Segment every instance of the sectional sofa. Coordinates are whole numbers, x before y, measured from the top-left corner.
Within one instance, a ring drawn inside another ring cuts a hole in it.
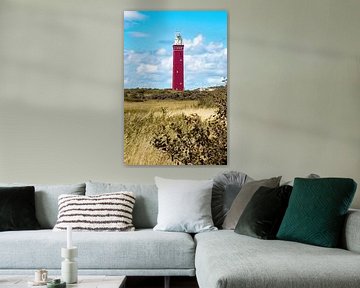
[[[230,230],[222,230],[192,234],[180,232],[171,232],[155,231],[151,229],[157,224],[158,200],[157,189],[155,185],[103,183],[89,182],[84,184],[68,185],[35,185],[35,195],[36,215],[41,226],[41,230],[13,231],[0,232],[0,275],[33,273],[35,269],[46,268],[52,276],[60,273],[61,258],[60,251],[66,244],[66,233],[52,231],[57,219],[57,199],[60,194],[89,195],[120,191],[132,191],[137,196],[133,214],[133,223],[137,230],[129,232],[73,232],[73,244],[78,247],[78,258],[79,274],[131,275],[136,276],[166,276],[165,286],[169,286],[169,276],[196,276],[200,288],[265,287],[285,288],[320,287],[360,287],[360,211],[354,210],[348,212],[344,226],[342,248],[326,248],[293,242],[277,240],[263,240],[237,234]],[[0,186],[13,186],[13,184],[0,184]]]

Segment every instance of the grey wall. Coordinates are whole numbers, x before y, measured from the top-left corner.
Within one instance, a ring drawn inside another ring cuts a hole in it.
[[[360,185],[360,0],[319,0],[305,1],[275,0],[227,0],[191,0],[149,1],[121,0],[117,1],[73,0],[0,0],[0,182],[19,182],[70,183],[88,180],[152,182],[155,175],[180,178],[208,178],[224,170],[241,170],[256,178],[280,175],[287,179],[297,176],[304,176],[312,172],[325,176],[338,176],[353,177]],[[133,9],[227,9],[229,13],[229,148],[229,165],[225,167],[127,167],[123,165],[122,70],[122,51],[123,11]],[[360,207],[360,199],[358,195],[353,206]]]

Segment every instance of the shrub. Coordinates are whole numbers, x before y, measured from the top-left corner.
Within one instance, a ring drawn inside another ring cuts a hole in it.
[[[160,120],[162,124],[155,133],[155,137],[151,140],[151,144],[158,149],[169,155],[176,164],[183,165],[227,165],[227,117],[226,90],[225,88],[218,93],[214,93],[212,101],[216,106],[217,110],[216,114],[207,120],[202,120],[196,113],[188,116],[183,114],[179,116],[168,116],[166,110],[163,111],[163,115]]]

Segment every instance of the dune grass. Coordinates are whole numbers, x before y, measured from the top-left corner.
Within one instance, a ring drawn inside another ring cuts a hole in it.
[[[133,88],[124,90],[124,164],[129,165],[225,165],[227,161],[227,86],[219,86],[206,89],[200,89],[181,91],[174,91],[167,89]]]
[[[215,108],[207,108],[199,107],[199,102],[196,100],[150,100],[142,102],[134,102],[124,101],[124,161],[126,165],[176,165],[168,154],[156,149],[151,143],[154,137],[155,132],[161,128],[161,125],[166,125],[170,123],[178,123],[180,126],[183,119],[182,114],[187,115],[196,114],[205,119],[209,117],[215,113]]]

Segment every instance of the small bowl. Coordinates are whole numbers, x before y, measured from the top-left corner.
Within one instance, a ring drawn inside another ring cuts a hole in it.
[[[66,288],[66,282],[61,282],[61,280],[59,279],[54,279],[54,280],[47,283],[47,288]]]

